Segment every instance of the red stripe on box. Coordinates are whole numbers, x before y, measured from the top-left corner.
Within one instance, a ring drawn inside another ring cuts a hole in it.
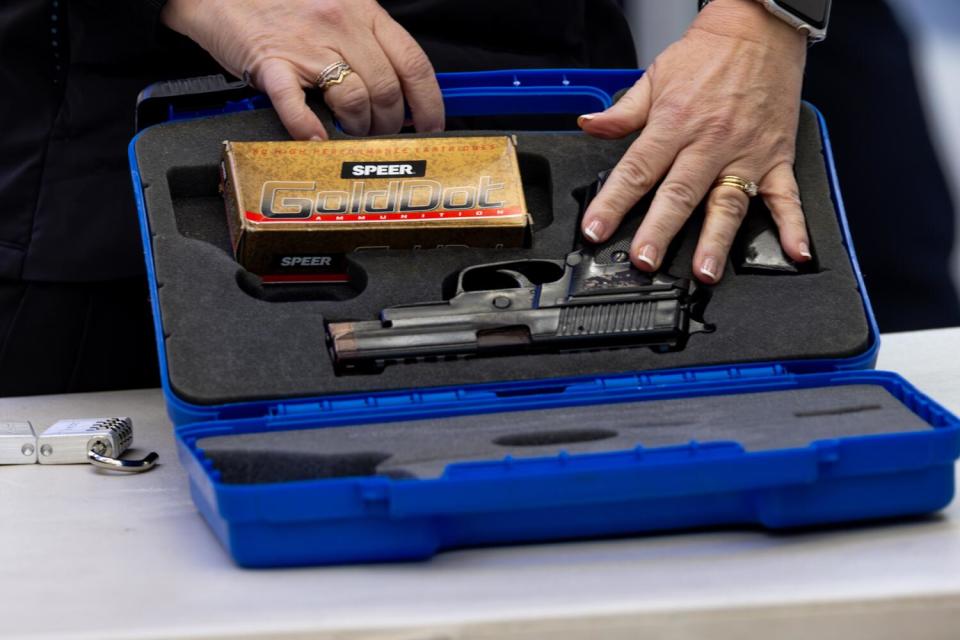
[[[245,216],[250,222],[264,223],[329,223],[333,224],[344,223],[414,222],[429,220],[450,220],[483,218],[488,219],[496,219],[514,217],[525,215],[521,207],[498,208],[444,211],[371,213],[357,214],[316,214],[308,218],[271,218],[257,212],[246,211]]]
[[[261,276],[261,280],[266,284],[277,283],[344,283],[349,281],[348,275],[344,274],[288,274],[284,275],[265,275]]]

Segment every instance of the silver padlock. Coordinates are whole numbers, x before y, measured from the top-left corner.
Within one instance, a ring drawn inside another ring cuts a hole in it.
[[[0,422],[0,465],[17,464],[31,464],[37,462],[37,450],[36,435],[30,422]]]
[[[42,464],[66,464],[89,463],[99,467],[117,471],[136,472],[148,470],[153,467],[157,459],[157,453],[151,453],[141,460],[121,460],[120,455],[133,443],[133,427],[131,419],[127,417],[100,418],[61,420],[49,427],[37,440],[38,461]]]

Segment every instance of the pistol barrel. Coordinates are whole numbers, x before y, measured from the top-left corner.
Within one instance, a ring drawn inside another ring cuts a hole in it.
[[[401,361],[413,358],[464,356],[474,354],[478,351],[476,330],[464,325],[433,325],[426,329],[410,327],[399,328],[385,327],[378,321],[363,322],[332,323],[328,326],[335,363],[340,366],[391,361]]]

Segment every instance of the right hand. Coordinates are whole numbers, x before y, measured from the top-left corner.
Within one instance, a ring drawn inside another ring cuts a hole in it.
[[[343,60],[354,69],[341,84],[329,87],[323,96],[347,134],[360,135],[397,133],[404,124],[404,97],[408,103],[416,131],[430,132],[444,129],[444,109],[441,94],[431,63],[416,41],[373,0],[169,0],[160,15],[164,24],[196,41],[223,67],[238,78],[247,73],[254,86],[267,93],[285,127],[295,139],[325,139],[329,136],[318,118],[306,104],[304,90],[314,87],[318,74],[328,65]]]

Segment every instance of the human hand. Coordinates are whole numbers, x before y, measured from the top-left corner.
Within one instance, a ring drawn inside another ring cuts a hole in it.
[[[711,188],[719,177],[733,175],[756,183],[777,224],[783,249],[796,262],[811,260],[809,241],[793,169],[802,80],[807,45],[806,38],[752,0],[715,0],[702,11],[683,38],[662,52],[638,82],[619,101],[604,112],[582,116],[579,121],[583,131],[600,138],[620,138],[641,131],[584,215],[582,231],[589,240],[603,242],[613,233],[627,212],[663,178],[631,247],[631,261],[639,268],[650,272],[659,268],[669,245],[701,200],[709,193],[704,223],[693,260],[693,270],[699,280],[710,284],[721,279],[727,256],[749,205],[748,195],[736,187]]]
[[[346,132],[357,135],[398,133],[404,123],[404,97],[410,108],[414,125],[418,131],[441,131],[444,124],[444,110],[440,90],[430,61],[415,40],[373,0],[168,0],[160,17],[167,26],[193,39],[214,57],[226,70],[238,77],[248,76],[252,83],[267,94],[287,130],[295,139],[326,139],[328,135],[320,121],[306,104],[304,90],[315,86],[319,74],[330,65],[342,60],[354,69],[340,84],[328,87],[323,96]]]

